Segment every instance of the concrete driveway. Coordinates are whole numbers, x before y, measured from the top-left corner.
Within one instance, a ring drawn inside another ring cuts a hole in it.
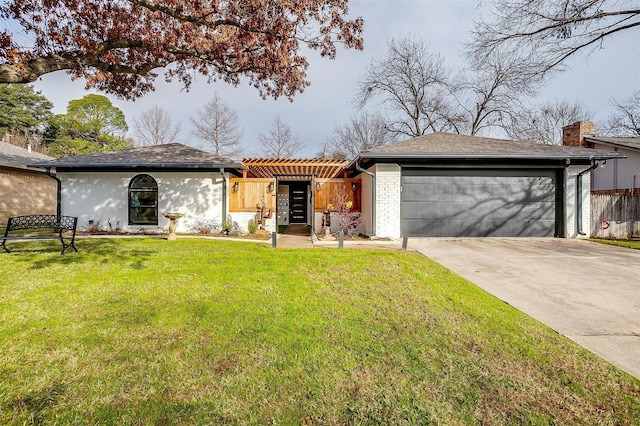
[[[409,239],[409,248],[417,250],[482,288],[502,300],[543,323],[636,377],[640,379],[640,251],[579,240],[549,239],[421,239]]]

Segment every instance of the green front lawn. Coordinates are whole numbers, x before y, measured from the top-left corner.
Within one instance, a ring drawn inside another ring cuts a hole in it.
[[[314,424],[635,424],[640,418],[640,382],[636,380],[426,258],[411,252],[315,249],[303,250],[272,249],[253,243],[184,239],[173,242],[155,239],[83,239],[76,242],[80,252],[59,256],[59,242],[12,243],[13,253],[0,255],[0,424]]]

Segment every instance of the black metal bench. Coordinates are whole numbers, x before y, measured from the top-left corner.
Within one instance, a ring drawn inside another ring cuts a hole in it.
[[[11,252],[6,248],[6,241],[11,240],[42,239],[59,239],[62,244],[62,248],[61,255],[65,253],[66,249],[70,247],[78,251],[74,244],[76,232],[77,221],[77,217],[41,214],[39,215],[28,215],[12,217],[9,218],[0,245],[7,253]],[[30,235],[8,236],[11,231],[25,231],[27,230],[51,230],[53,235]],[[71,232],[71,235],[62,235],[66,232]],[[65,241],[66,238],[69,242]]]

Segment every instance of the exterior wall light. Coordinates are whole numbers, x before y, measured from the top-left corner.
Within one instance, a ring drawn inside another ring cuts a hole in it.
[[[316,182],[316,191],[320,191],[321,187],[321,186],[320,182]]]
[[[272,182],[270,182],[268,186],[268,190],[269,192],[273,192],[274,188],[274,183]]]
[[[239,182],[234,182],[233,185],[233,192],[236,193],[238,192],[239,188]]]
[[[352,182],[351,186],[352,192],[355,192],[357,190],[357,186],[355,182]]]

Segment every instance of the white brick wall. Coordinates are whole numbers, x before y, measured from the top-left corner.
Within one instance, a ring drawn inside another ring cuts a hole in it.
[[[241,232],[245,233],[248,232],[248,222],[253,219],[255,220],[256,212],[233,212],[229,214],[234,222],[237,222],[240,228]],[[277,232],[276,219],[276,215],[274,211],[271,218],[265,220],[265,229],[270,232]]]
[[[376,192],[375,196],[376,210],[376,234],[380,237],[400,238],[400,213],[401,191],[401,169],[399,165],[395,164],[378,164],[375,166],[376,184]]]
[[[100,223],[101,227],[106,229],[108,220],[115,226],[117,222],[122,232],[138,232],[143,229],[160,231],[168,228],[169,221],[161,214],[168,211],[176,211],[185,215],[177,221],[177,232],[191,232],[194,219],[203,217],[221,223],[222,219],[222,179],[219,173],[161,173],[153,172],[147,173],[155,179],[158,185],[158,226],[128,225],[128,186],[131,179],[144,171],[133,173],[57,173],[62,182],[62,213],[65,215],[78,216],[78,229],[86,228],[91,220]]]
[[[565,175],[565,236],[568,238],[590,238],[590,220],[591,213],[590,204],[590,173],[586,173],[582,175],[582,231],[587,235],[582,235],[578,234],[577,219],[577,209],[576,182],[578,173],[585,170],[590,166],[570,166],[566,168]]]

